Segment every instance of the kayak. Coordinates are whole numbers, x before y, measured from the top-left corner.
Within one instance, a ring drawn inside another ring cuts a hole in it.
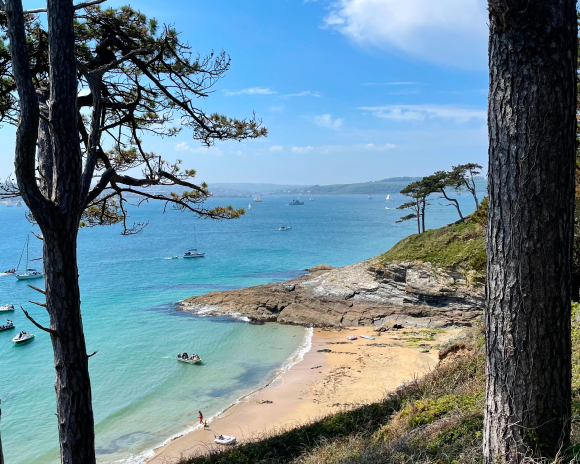
[[[375,340],[375,338],[370,336],[362,335],[360,335],[360,338],[371,340]]]
[[[236,443],[236,438],[232,436],[223,435],[219,435],[221,436],[215,438],[214,441],[215,443],[223,445],[232,445]]]
[[[355,336],[349,336],[348,335],[347,340],[357,340],[357,337]]]

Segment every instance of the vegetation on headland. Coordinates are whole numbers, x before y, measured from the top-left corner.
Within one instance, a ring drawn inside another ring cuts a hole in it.
[[[207,456],[184,459],[179,464],[245,464],[261,462],[271,463],[320,464],[406,463],[469,464],[482,462],[483,407],[485,386],[485,359],[482,327],[477,327],[440,352],[442,360],[437,368],[422,378],[406,384],[380,402],[337,413],[294,429],[281,431],[223,452]],[[562,450],[560,457],[553,462],[569,462],[580,457],[580,423],[577,419],[580,413],[580,304],[574,304],[572,318],[573,360],[573,402],[572,439],[569,447]]]
[[[414,234],[400,241],[388,251],[380,256],[380,264],[396,260],[401,261],[422,261],[429,262],[436,266],[461,272],[475,271],[479,274],[485,274],[486,260],[485,241],[487,209],[487,199],[484,198],[479,208],[471,215],[466,217],[464,221],[448,225],[439,229],[431,229],[421,234]]]

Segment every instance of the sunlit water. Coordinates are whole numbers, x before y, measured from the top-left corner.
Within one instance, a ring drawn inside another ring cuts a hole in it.
[[[136,461],[154,446],[194,425],[199,408],[207,418],[219,412],[245,394],[272,380],[304,345],[307,333],[305,328],[272,324],[254,325],[231,318],[205,318],[173,310],[177,302],[189,296],[289,279],[301,274],[303,269],[323,263],[339,267],[381,254],[406,235],[416,232],[414,221],[398,224],[394,223],[403,213],[395,209],[404,199],[398,194],[390,202],[379,196],[371,200],[364,196],[318,197],[302,206],[288,206],[289,197],[264,197],[262,204],[251,201],[252,209],[240,220],[221,222],[195,219],[189,214],[172,211],[163,214],[161,205],[146,205],[131,211],[133,221],[150,223],[140,235],[123,237],[118,226],[80,230],[78,255],[84,327],[89,352],[98,351],[90,360],[98,459],[99,463]],[[52,351],[48,335],[35,328],[19,311],[10,316],[17,326],[15,331],[0,333],[0,398],[2,402],[2,438],[6,462],[12,464],[54,463],[59,462]],[[17,266],[28,232],[35,229],[24,218],[24,208],[0,206],[0,271]],[[45,309],[29,304],[28,300],[40,300],[42,296],[11,276],[0,276],[0,304],[24,305],[39,322],[49,324]],[[433,228],[457,220],[455,209],[433,202],[428,211],[427,226]],[[165,259],[182,253],[194,245],[193,225],[196,225],[198,249],[206,252],[204,259]],[[198,352],[205,362],[200,367],[179,363],[174,359],[178,351]],[[36,333],[36,339],[28,345],[15,347],[11,340],[20,329]],[[246,208],[250,199],[210,200],[208,205],[229,204]],[[41,242],[31,235],[30,258],[41,257]],[[465,213],[473,211],[473,199],[465,194],[459,197]],[[293,230],[283,233],[275,229],[290,222]],[[42,279],[32,283],[42,287]]]

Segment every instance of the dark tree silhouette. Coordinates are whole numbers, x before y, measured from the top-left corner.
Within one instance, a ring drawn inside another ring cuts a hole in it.
[[[180,129],[173,127],[174,121],[208,147],[216,140],[242,140],[266,135],[266,131],[256,119],[234,119],[218,114],[207,114],[194,103],[210,95],[213,86],[230,67],[229,58],[224,52],[203,57],[193,54],[173,28],[159,25],[130,7],[102,10],[97,5],[105,0],[95,0],[74,6],[72,0],[47,0],[47,8],[23,12],[22,0],[0,0],[0,25],[6,33],[0,42],[0,115],[2,122],[16,124],[15,177],[4,184],[3,197],[21,196],[42,232],[45,281],[45,306],[50,317],[50,327],[42,329],[50,334],[55,360],[57,409],[61,463],[95,464],[94,429],[89,370],[81,313],[77,263],[77,234],[80,225],[90,226],[123,222],[125,234],[139,232],[143,224],[127,225],[126,194],[137,195],[142,201],[159,200],[169,206],[205,217],[223,219],[239,217],[243,212],[229,207],[205,208],[204,202],[210,194],[206,185],[193,183],[195,171],[181,169],[179,161],[172,163],[148,151],[143,144],[143,135],[175,136]],[[176,186],[180,189],[166,195],[146,191],[149,186]],[[47,13],[45,21],[37,15]]]
[[[411,183],[401,190],[400,193],[413,199],[397,207],[397,209],[409,209],[414,212],[402,217],[396,222],[399,223],[416,218],[417,221],[418,233],[421,234],[421,225],[424,233],[425,231],[425,210],[427,202],[426,198],[430,193],[420,181],[416,181]]]
[[[453,167],[448,176],[448,185],[458,190],[465,187],[472,195],[475,201],[476,209],[479,207],[479,202],[477,197],[475,179],[481,172],[482,166],[475,163],[468,163],[463,165],[453,166]]]
[[[458,200],[449,196],[445,189],[448,187],[454,187],[455,183],[450,177],[450,173],[445,171],[438,171],[431,175],[424,177],[421,181],[425,189],[432,193],[437,193],[441,194],[440,200],[443,198],[452,203],[446,206],[454,206],[458,213],[461,221],[464,220],[459,204]]]
[[[574,216],[574,189],[576,110],[577,29],[575,0],[489,0],[490,43],[489,50],[490,85],[488,119],[489,139],[486,319],[486,392],[483,451],[485,464],[521,462],[531,453],[553,457],[569,441],[571,406],[571,363],[570,314],[572,247]]]

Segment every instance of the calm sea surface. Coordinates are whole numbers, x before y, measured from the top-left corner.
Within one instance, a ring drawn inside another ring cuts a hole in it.
[[[295,358],[308,339],[305,328],[272,324],[253,325],[231,318],[204,318],[173,310],[178,301],[193,295],[285,280],[301,275],[303,269],[322,263],[341,267],[383,253],[404,236],[416,231],[414,222],[394,223],[403,213],[395,209],[404,199],[398,194],[389,203],[382,197],[351,196],[303,198],[305,206],[288,206],[289,197],[263,197],[263,203],[251,203],[252,209],[240,220],[220,222],[196,219],[185,213],[170,211],[164,214],[160,204],[149,204],[130,211],[133,222],[149,222],[149,226],[138,236],[122,237],[118,226],[80,230],[78,255],[84,326],[89,352],[99,351],[90,361],[99,463],[136,462],[154,446],[194,425],[199,408],[208,418],[272,379]],[[2,402],[2,440],[7,464],[47,464],[59,462],[52,351],[48,335],[35,328],[19,311],[10,316],[17,330],[0,334],[0,398]],[[28,233],[35,229],[24,219],[25,208],[0,206],[0,272],[17,265]],[[39,322],[49,325],[45,309],[28,303],[42,296],[11,276],[0,275],[0,304],[24,305]],[[433,229],[458,219],[454,208],[441,206],[435,199],[427,212],[427,226]],[[199,260],[167,259],[194,246],[194,226],[197,233],[197,247],[207,255]],[[197,352],[204,360],[203,366],[185,365],[174,360],[178,351]],[[28,345],[15,347],[11,340],[20,329],[36,333],[36,339]],[[210,199],[208,206],[221,204],[247,208],[249,199]],[[41,257],[41,242],[30,235],[30,259]],[[472,198],[464,194],[459,197],[465,214],[474,210]],[[292,231],[278,232],[277,227],[292,222]],[[43,286],[43,280],[36,280],[32,285]],[[30,267],[40,266],[36,260]]]

